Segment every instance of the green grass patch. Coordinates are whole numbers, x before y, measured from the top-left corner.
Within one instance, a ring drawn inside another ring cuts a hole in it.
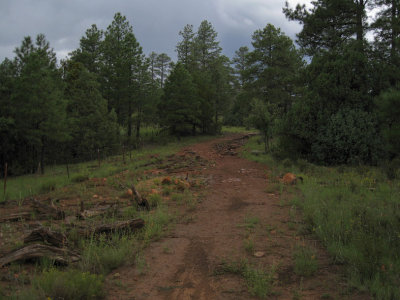
[[[315,273],[318,269],[318,263],[316,255],[316,252],[312,249],[308,247],[302,246],[297,246],[293,254],[294,262],[294,271],[297,275],[302,276],[308,277],[314,275]]]
[[[90,272],[90,273],[107,275],[113,270],[130,260],[131,256],[134,252],[134,241],[127,235],[120,236],[120,234],[115,234],[110,238],[103,235],[98,238],[93,238],[89,240],[83,241],[81,246],[83,250],[82,259],[79,263],[79,269],[84,272]]]
[[[63,299],[67,300],[84,299],[103,299],[105,294],[103,290],[103,285],[104,277],[88,273],[83,273],[79,270],[71,269],[66,271],[62,271],[55,269],[49,269],[32,280],[32,287],[21,291],[10,297],[10,299],[38,300],[41,299]]]
[[[275,160],[271,155],[252,155],[250,150],[263,148],[257,142],[257,138],[252,138],[246,146],[242,156],[267,165],[270,172],[268,176],[273,177],[286,172],[291,172],[304,177],[304,184],[299,183],[294,190],[288,190],[292,195],[290,202],[298,207],[305,224],[301,229],[302,234],[315,234],[323,243],[336,263],[343,264],[347,267],[349,284],[361,290],[368,290],[376,299],[400,299],[400,251],[400,186],[400,180],[388,178],[385,170],[374,167],[363,166],[355,167],[346,166],[330,167],[317,166],[302,160],[296,162]]]
[[[112,156],[101,160],[100,167],[97,160],[74,164],[69,164],[69,178],[66,165],[53,165],[46,167],[46,172],[43,176],[38,174],[13,177],[9,176],[7,181],[6,194],[3,189],[4,180],[0,178],[0,203],[9,200],[16,200],[21,201],[27,197],[33,196],[42,193],[46,193],[58,188],[85,181],[90,178],[101,178],[108,177],[126,170],[136,170],[149,163],[151,154],[159,157],[153,159],[155,163],[167,156],[176,153],[182,148],[192,144],[215,138],[211,136],[199,136],[195,137],[186,137],[178,141],[170,137],[163,146],[150,144],[140,149],[131,151],[131,155],[126,154],[124,164],[122,155]]]
[[[255,267],[249,264],[247,260],[241,260],[239,261],[223,261],[221,264],[214,272],[215,275],[220,275],[228,273],[239,275],[245,279],[248,290],[251,295],[264,299],[271,295],[274,280],[274,276],[276,272],[275,267],[273,267],[268,271],[263,270]]]

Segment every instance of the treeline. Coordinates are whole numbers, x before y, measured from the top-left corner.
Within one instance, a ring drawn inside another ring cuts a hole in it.
[[[230,122],[240,124],[247,120],[261,129],[264,135],[266,147],[280,157],[304,158],[314,162],[325,164],[375,164],[383,162],[400,165],[399,160],[393,161],[400,154],[400,94],[399,90],[400,66],[399,45],[400,37],[400,2],[395,0],[319,0],[311,3],[310,9],[301,4],[292,9],[287,3],[283,10],[288,19],[302,24],[302,29],[297,36],[299,48],[295,48],[292,41],[278,29],[271,25],[255,32],[252,38],[253,51],[243,47],[238,50],[234,59],[239,76],[239,90],[233,106]],[[372,21],[368,20],[367,15],[372,9],[376,14]],[[374,37],[366,39],[367,34]]]
[[[312,3],[311,9],[300,5],[292,9],[287,3],[283,10],[287,18],[303,25],[297,41],[299,47],[279,29],[270,24],[252,35],[252,49],[241,47],[232,60],[222,54],[215,30],[210,22],[204,20],[196,30],[193,25],[187,25],[179,32],[180,41],[176,47],[178,60],[175,64],[165,53],[144,55],[131,26],[124,16],[118,12],[105,32],[93,24],[81,39],[79,48],[72,52],[67,60],[57,63],[55,54],[42,34],[34,40],[27,36],[16,50],[14,59],[5,59],[0,66],[0,169],[7,161],[11,175],[37,171],[39,164],[42,172],[46,163],[73,161],[95,158],[100,150],[103,155],[114,153],[122,147],[133,148],[140,142],[142,126],[147,125],[154,126],[173,135],[182,135],[220,132],[222,124],[254,126],[263,132],[265,149],[280,157],[303,158],[322,164],[376,164],[380,162],[394,162],[400,152],[400,139],[399,42],[400,28],[398,0],[320,0]],[[368,21],[367,12],[373,9],[378,12],[373,21]],[[366,39],[367,33],[372,33],[374,38]]]
[[[97,158],[99,151],[102,156],[135,147],[140,143],[142,129],[145,124],[175,135],[203,133],[215,133],[219,130],[222,107],[229,96],[231,71],[228,58],[221,55],[221,50],[216,39],[217,34],[209,22],[202,22],[196,33],[189,24],[182,33],[182,41],[177,47],[180,63],[174,64],[168,55],[164,53],[145,56],[126,18],[118,12],[105,32],[93,24],[81,39],[79,48],[72,52],[66,60],[57,63],[55,53],[41,33],[35,40],[27,36],[16,50],[14,59],[5,59],[0,66],[0,170],[4,175],[4,165],[8,163],[8,172],[13,175],[43,171],[47,163],[73,162]]]

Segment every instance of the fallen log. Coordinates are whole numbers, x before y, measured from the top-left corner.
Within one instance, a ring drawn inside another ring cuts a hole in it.
[[[9,221],[10,222],[14,222],[22,220],[22,219],[27,220],[31,219],[31,212],[18,212],[20,213],[10,214],[6,216],[0,217],[0,223]]]
[[[54,206],[51,206],[44,204],[33,198],[31,198],[32,204],[33,202],[33,206],[34,210],[40,214],[40,217],[51,217],[51,218],[56,220],[60,220],[65,218],[65,212],[58,208]]]
[[[107,214],[112,214],[112,213],[117,211],[116,206],[117,205],[108,205],[104,207],[100,207],[96,209],[90,210],[84,210],[78,213],[77,216],[79,219],[84,220],[92,217],[99,216]]]
[[[126,230],[130,230],[134,231],[144,227],[145,223],[143,219],[134,219],[132,220],[116,222],[115,222],[111,224],[105,224],[99,225],[95,227],[90,228],[79,228],[78,231],[79,235],[81,235],[85,237],[89,237],[93,235],[103,234],[108,234],[119,231]]]
[[[54,246],[57,247],[61,248],[67,245],[67,237],[63,233],[51,231],[52,230],[42,227],[40,227],[30,232],[24,239],[24,243],[26,244],[39,241],[41,242],[45,242]]]
[[[16,261],[24,261],[33,259],[37,259],[45,257],[53,261],[57,264],[66,265],[76,262],[80,260],[80,256],[77,254],[67,249],[47,245],[39,244],[31,244],[19,249],[13,251],[0,258],[0,267]]]

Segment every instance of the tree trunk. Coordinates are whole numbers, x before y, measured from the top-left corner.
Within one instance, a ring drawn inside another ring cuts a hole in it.
[[[132,135],[132,110],[131,103],[129,100],[128,107],[128,126],[127,135],[129,139]]]
[[[40,171],[43,176],[44,173],[44,161],[45,145],[45,140],[43,136],[41,140],[42,141],[40,157]]]
[[[136,139],[139,140],[140,136],[141,123],[141,119],[142,115],[141,107],[139,105],[138,109],[138,113],[136,125]]]

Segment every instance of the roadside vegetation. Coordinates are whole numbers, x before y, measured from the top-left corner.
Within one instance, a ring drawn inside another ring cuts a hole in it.
[[[367,291],[377,299],[398,299],[400,295],[399,285],[400,281],[400,255],[398,251],[400,244],[400,181],[397,172],[394,177],[393,169],[364,166],[346,166],[326,167],[314,165],[304,160],[293,161],[289,159],[278,160],[269,154],[260,154],[264,148],[258,137],[250,139],[242,155],[249,159],[257,161],[266,165],[268,186],[273,185],[275,190],[282,188],[290,191],[289,205],[300,210],[304,223],[296,229],[305,236],[314,236],[318,238],[330,253],[333,263],[346,266],[347,279],[350,286],[361,291]],[[294,272],[307,276],[312,275],[317,266],[312,249],[296,248],[294,254],[295,265]],[[278,178],[287,172],[291,172],[304,178],[304,184],[299,183],[294,187],[281,185]]]
[[[28,209],[29,196],[45,203],[49,199],[58,206],[70,208],[65,210],[66,220],[57,221],[50,217],[44,219],[32,214],[25,219],[2,223],[0,229],[2,240],[0,247],[3,254],[8,250],[15,250],[23,247],[23,233],[39,224],[55,232],[60,232],[67,237],[67,248],[80,256],[80,260],[67,266],[55,265],[52,259],[43,258],[29,263],[14,262],[4,268],[0,283],[0,299],[101,299],[106,295],[103,286],[105,277],[114,270],[123,265],[135,265],[140,273],[146,273],[147,264],[143,255],[150,243],[159,239],[174,226],[175,221],[181,217],[182,212],[196,209],[198,192],[192,193],[203,186],[202,179],[191,178],[190,184],[182,178],[170,176],[161,170],[179,170],[188,167],[192,168],[203,162],[188,156],[180,156],[176,159],[174,155],[181,147],[210,138],[204,136],[195,138],[188,138],[162,146],[152,147],[108,158],[99,164],[95,161],[69,166],[70,178],[68,178],[64,166],[56,166],[45,175],[33,175],[10,178],[7,196],[1,209]],[[110,224],[131,219],[143,219],[145,226],[138,230],[123,229],[101,234],[92,234],[86,237],[80,231],[83,226],[90,228],[99,224]],[[133,205],[127,190],[133,183],[141,195],[147,199],[151,210],[147,211]],[[93,211],[105,203],[114,203],[101,214],[90,216],[85,215],[84,219],[75,218],[76,210],[80,210],[79,206],[83,205],[84,213]],[[45,190],[42,186],[48,186],[50,181],[53,187]],[[119,278],[113,278],[116,285]],[[11,193],[20,190],[21,194]]]

